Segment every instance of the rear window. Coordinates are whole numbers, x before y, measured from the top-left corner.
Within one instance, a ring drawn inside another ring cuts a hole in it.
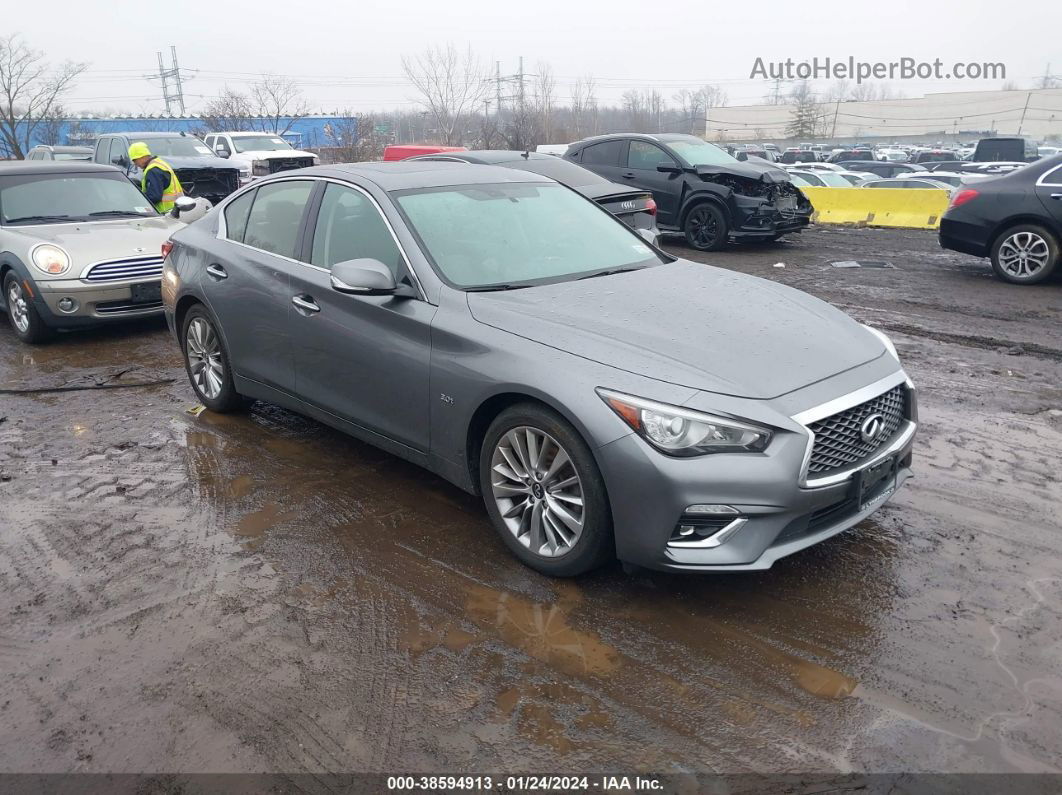
[[[609,181],[574,163],[551,156],[547,158],[534,158],[526,161],[522,159],[497,164],[511,168],[525,170],[541,175],[546,176],[571,187],[577,187],[589,185],[605,184]]]
[[[624,142],[619,140],[589,145],[581,151],[580,162],[589,165],[618,166]]]

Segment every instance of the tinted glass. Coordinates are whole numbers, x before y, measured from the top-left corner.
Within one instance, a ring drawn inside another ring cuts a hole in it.
[[[360,192],[334,184],[328,184],[323,197],[315,229],[311,258],[311,264],[327,269],[339,262],[363,258],[376,259],[390,268],[397,282],[404,276],[404,266],[401,254],[384,220],[372,202]]]
[[[833,172],[827,171],[816,171],[815,175],[825,186],[834,187],[848,187],[851,185],[847,180]]]
[[[607,213],[569,189],[556,184],[488,184],[398,193],[398,202],[442,276],[457,287],[477,287],[555,281],[604,269],[638,267],[661,262],[658,256],[633,233]]]
[[[629,144],[628,160],[627,164],[629,168],[655,171],[658,165],[674,165],[674,160],[657,146],[643,141],[633,140]]]
[[[228,204],[224,211],[226,234],[226,238],[239,242],[243,242],[247,224],[248,214],[256,191],[250,190]]]
[[[690,136],[689,138],[670,140],[667,143],[671,150],[690,166],[705,165],[728,165],[737,162],[735,158],[720,148],[705,141]]]
[[[244,240],[246,244],[280,256],[294,258],[300,221],[313,185],[310,180],[298,180],[263,185],[258,190],[248,218]]]
[[[582,150],[580,162],[590,165],[618,166],[624,141],[610,141],[591,145]]]

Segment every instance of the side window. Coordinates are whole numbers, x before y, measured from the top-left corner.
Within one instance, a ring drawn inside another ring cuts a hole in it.
[[[323,268],[329,268],[339,262],[362,258],[376,259],[390,268],[397,282],[405,276],[405,270],[402,255],[380,212],[368,198],[358,191],[332,183],[327,186],[322,201],[315,229],[310,263]]]
[[[35,160],[40,159],[40,150],[36,149],[30,151],[26,158],[28,160]]]
[[[247,224],[248,216],[256,191],[251,189],[228,204],[224,211],[226,234],[227,239],[243,243]]]
[[[244,238],[246,244],[280,256],[294,258],[300,222],[314,183],[308,179],[273,183],[259,188],[248,216]]]
[[[1041,178],[1041,184],[1049,186],[1058,186],[1062,185],[1062,164],[1049,171]]]
[[[616,140],[590,145],[582,150],[581,163],[588,165],[618,166],[624,141]]]
[[[95,162],[103,164],[110,164],[109,156],[110,144],[110,138],[102,138],[97,141],[94,157]]]
[[[661,149],[653,144],[644,141],[632,140],[630,143],[627,164],[630,169],[637,169],[655,171],[658,165],[674,165],[674,160]]]
[[[215,144],[215,136],[209,135],[204,138],[204,143],[213,151]]]

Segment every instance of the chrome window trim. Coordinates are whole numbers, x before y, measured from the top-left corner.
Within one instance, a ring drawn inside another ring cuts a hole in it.
[[[821,477],[808,478],[808,469],[814,445],[815,437],[809,426],[820,420],[856,406],[903,384],[913,393],[913,384],[902,369],[868,385],[840,397],[793,415],[791,419],[803,426],[807,433],[806,445],[797,484],[802,488],[814,489],[834,485],[845,481],[858,471],[872,465],[901,449],[912,437],[918,424],[909,418],[889,445],[857,464]]]
[[[251,182],[244,189],[230,194],[219,206],[218,227],[216,238],[231,244],[241,246],[250,250],[268,254],[298,265],[326,273],[331,273],[330,269],[318,266],[251,246],[242,242],[227,238],[227,227],[225,212],[229,203],[234,201],[247,192],[280,182],[308,181],[333,183],[346,188],[352,189],[362,194],[377,211],[384,222],[413,280],[421,300],[427,301],[425,289],[404,247],[378,201],[369,193],[359,186],[341,179],[326,176],[304,175],[293,175],[271,180],[267,182]]]
[[[1035,184],[1038,187],[1062,187],[1062,164],[1060,164],[1042,174]],[[1046,181],[1048,176],[1056,173],[1057,172],[1061,172],[1057,178],[1059,181],[1050,182]]]

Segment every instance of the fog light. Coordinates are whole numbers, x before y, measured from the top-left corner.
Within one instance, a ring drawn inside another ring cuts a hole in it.
[[[77,311],[80,305],[78,301],[70,297],[63,297],[58,302],[58,308],[65,313],[72,313]]]
[[[696,527],[689,525],[680,525],[678,528],[678,535],[685,537],[693,535],[696,530]]]
[[[686,514],[719,515],[736,515],[740,513],[737,509],[729,505],[713,504],[698,504],[689,506],[685,511]]]

